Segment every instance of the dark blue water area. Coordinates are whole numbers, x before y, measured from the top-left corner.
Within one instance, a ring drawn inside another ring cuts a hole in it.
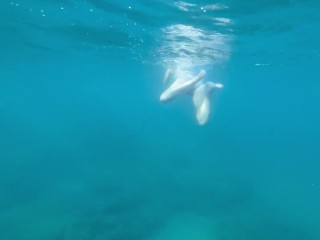
[[[79,21],[77,29],[71,27],[60,19],[48,23],[25,18],[30,11],[28,4],[2,3],[0,73],[0,239],[7,240],[141,240],[198,240],[315,240],[320,239],[320,225],[318,220],[320,213],[320,151],[319,72],[320,52],[317,39],[319,26],[314,9],[317,4],[312,1],[279,1],[263,1],[252,6],[236,1],[226,1],[216,7],[228,5],[227,17],[233,18],[232,53],[223,64],[205,66],[208,78],[220,80],[225,86],[213,99],[211,119],[206,126],[198,126],[191,100],[187,95],[166,104],[158,102],[163,88],[162,81],[166,56],[155,50],[162,47],[161,29],[168,24],[186,23],[190,20],[183,9],[187,8],[192,12],[193,5],[176,4],[182,12],[177,11],[168,1],[142,1],[136,1],[144,7],[129,16],[141,24],[149,13],[144,8],[150,8],[157,12],[165,11],[173,16],[162,22],[159,14],[145,24],[148,36],[121,29],[105,33],[98,26],[85,28],[90,25],[86,15],[82,18],[73,11]],[[122,22],[117,17],[129,4],[124,2],[96,1],[78,8],[108,11],[114,18],[112,22]],[[51,16],[46,4],[59,10],[74,7],[77,1],[49,1],[45,4],[30,2],[33,11],[37,7],[40,20]],[[127,32],[138,38],[143,37],[145,44],[142,48],[126,47]],[[256,10],[269,19],[269,25],[259,25],[264,20],[253,14]],[[291,17],[280,26],[277,21],[280,14]],[[214,3],[208,1],[201,1],[203,7]],[[307,12],[309,19],[301,22]],[[252,25],[246,22],[256,18]],[[198,27],[207,25],[200,21]],[[84,38],[87,31],[91,37]],[[173,56],[182,56],[176,51]]]

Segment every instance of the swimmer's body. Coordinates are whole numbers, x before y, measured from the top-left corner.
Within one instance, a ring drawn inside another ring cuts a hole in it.
[[[173,80],[171,85],[161,94],[160,99],[161,102],[166,102],[175,98],[180,95],[191,93],[193,96],[193,102],[195,107],[196,113],[196,118],[199,125],[204,125],[208,122],[210,115],[210,98],[213,92],[218,89],[222,89],[223,85],[219,83],[207,82],[203,80],[206,75],[206,71],[202,69],[196,76],[193,76],[187,72],[182,72],[176,71],[176,75],[172,69],[168,69],[165,74],[163,81],[164,84],[166,84],[171,80]]]

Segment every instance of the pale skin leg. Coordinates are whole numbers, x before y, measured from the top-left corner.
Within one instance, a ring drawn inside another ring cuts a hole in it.
[[[207,83],[203,83],[198,86],[197,87],[194,92],[193,100],[196,111],[196,118],[199,125],[204,125],[208,122],[210,115],[211,110],[210,105],[210,97],[213,91],[217,89],[219,89],[223,87],[223,85],[218,83],[206,82]]]
[[[169,81],[173,74],[173,69],[169,68],[166,72],[163,80],[163,84],[165,84]]]
[[[177,79],[166,91],[164,91],[160,97],[160,101],[163,102],[167,101],[179,95],[184,93],[194,87],[194,85],[204,78],[206,74],[207,73],[203,70],[201,70],[199,74],[196,76],[188,80]]]
[[[197,121],[199,125],[203,125],[206,124],[209,118],[210,114],[210,101],[208,97],[209,96],[205,97],[202,103],[198,108],[196,111],[196,115]]]

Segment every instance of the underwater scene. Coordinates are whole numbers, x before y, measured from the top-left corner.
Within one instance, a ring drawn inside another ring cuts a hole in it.
[[[0,0],[0,240],[320,240],[320,0],[182,0]]]

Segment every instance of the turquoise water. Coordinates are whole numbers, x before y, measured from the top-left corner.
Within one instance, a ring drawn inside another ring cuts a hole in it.
[[[162,0],[85,0],[41,0],[13,1],[1,0],[0,8],[0,240],[272,240],[320,240],[320,125],[319,69],[320,59],[320,3],[315,0],[226,0],[218,2],[206,0],[189,2]],[[207,78],[224,84],[223,90],[213,97],[212,116],[207,126],[198,126],[190,97],[184,96],[166,104],[159,103],[164,72],[172,65],[196,71],[203,68],[207,71]]]

